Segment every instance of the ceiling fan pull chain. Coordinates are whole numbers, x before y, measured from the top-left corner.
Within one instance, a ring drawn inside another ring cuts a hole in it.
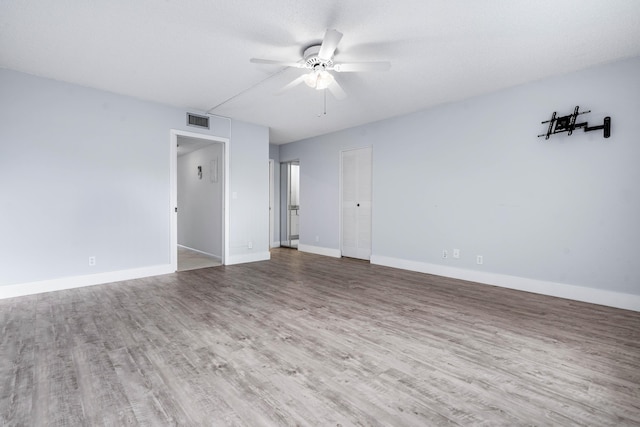
[[[327,89],[325,88],[323,92],[324,92],[324,115],[326,115],[327,114],[326,109],[326,95]]]

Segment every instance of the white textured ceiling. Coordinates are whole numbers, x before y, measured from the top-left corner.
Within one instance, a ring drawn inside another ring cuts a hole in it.
[[[252,0],[59,0],[0,0],[0,67],[6,68],[150,100],[269,126],[272,143],[284,143],[402,114],[622,58],[640,56],[640,0]],[[305,47],[321,41],[326,28],[334,28],[345,34],[335,55],[336,61],[391,61],[392,67],[389,72],[341,73],[336,77],[349,96],[340,102],[327,94],[327,114],[323,115],[323,93],[301,85],[279,96],[273,94],[304,71],[249,63],[251,57],[298,61]]]

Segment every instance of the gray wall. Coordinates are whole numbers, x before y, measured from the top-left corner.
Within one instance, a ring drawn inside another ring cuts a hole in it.
[[[261,126],[234,121],[232,128],[232,142],[230,146],[230,155],[233,160],[230,169],[230,252],[232,256],[232,263],[253,260],[257,254],[269,254],[268,234],[269,224],[268,208],[269,182],[268,153],[268,128]],[[247,247],[250,241],[254,247]]]
[[[339,250],[339,166],[341,150],[373,145],[373,256],[464,269],[640,295],[639,243],[640,239],[640,143],[640,57],[541,81],[408,115],[302,141],[280,146],[280,160],[301,159],[301,202],[304,218],[300,244]],[[547,129],[540,122],[549,118],[553,111],[569,115],[576,105],[593,112],[579,117],[593,125],[601,124],[606,115],[612,116],[612,137],[604,139],[601,131],[552,136],[549,141],[535,137]],[[442,259],[442,249],[461,249],[461,259]],[[484,256],[484,265],[475,265],[478,253]],[[321,242],[313,242],[317,234]]]
[[[193,249],[221,258],[223,243],[223,181],[222,177],[224,160],[223,155],[223,144],[213,143],[208,146],[177,157],[177,171],[178,235],[178,244]],[[217,162],[217,173],[211,170],[211,161]],[[202,179],[198,175],[198,166],[202,167]]]
[[[252,239],[256,244],[253,250],[267,255],[268,217],[265,180],[268,155],[268,128],[254,125],[212,117],[212,130],[208,132],[185,125],[185,110],[6,70],[0,69],[0,192],[2,199],[0,214],[0,285],[15,284],[170,264],[170,128],[230,138],[231,189],[242,195],[242,199],[230,201],[230,209],[236,213],[230,216],[230,242]],[[238,262],[244,259],[245,249],[231,247],[229,255]],[[97,263],[93,268],[88,265],[89,256],[95,256]]]

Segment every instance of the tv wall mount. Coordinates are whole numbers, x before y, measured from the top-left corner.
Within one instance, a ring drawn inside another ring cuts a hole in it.
[[[569,115],[558,117],[556,112],[553,112],[551,119],[546,121],[541,122],[542,124],[549,123],[547,131],[545,134],[538,135],[538,137],[545,136],[545,139],[549,139],[550,135],[560,133],[567,132],[570,136],[577,128],[583,128],[585,132],[599,130],[603,130],[603,134],[604,138],[610,138],[611,119],[609,116],[605,117],[603,125],[595,126],[589,126],[587,122],[580,123],[576,123],[578,115],[590,113],[590,110],[582,112],[579,112],[579,106],[576,106],[573,113]]]

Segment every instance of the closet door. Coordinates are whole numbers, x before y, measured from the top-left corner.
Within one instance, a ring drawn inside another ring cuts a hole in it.
[[[370,146],[362,149],[343,151],[341,160],[342,172],[342,233],[341,252],[343,256],[369,260],[371,255],[371,215],[372,185],[372,150]]]

